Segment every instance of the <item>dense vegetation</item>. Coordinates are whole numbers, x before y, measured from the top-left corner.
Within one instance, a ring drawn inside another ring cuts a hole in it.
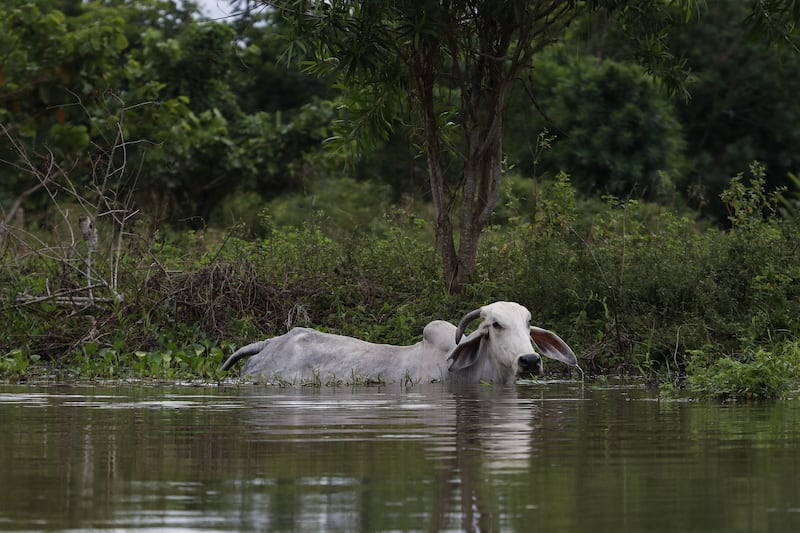
[[[800,244],[795,117],[800,111],[793,87],[799,60],[795,53],[778,54],[747,38],[748,26],[728,23],[747,17],[747,6],[728,2],[670,33],[673,51],[686,57],[695,79],[690,100],[670,96],[626,54],[627,41],[609,19],[582,19],[560,46],[541,54],[532,73],[515,88],[509,103],[504,181],[493,222],[481,235],[475,276],[455,295],[444,283],[424,167],[415,141],[399,130],[351,153],[341,141],[333,151],[323,146],[340,137],[344,108],[337,88],[281,60],[285,29],[266,12],[252,12],[226,23],[201,20],[192,3],[107,1],[87,3],[13,0],[0,7],[0,316],[0,374],[10,379],[51,372],[91,377],[219,378],[218,364],[237,345],[303,324],[380,342],[407,343],[418,339],[423,325],[433,318],[457,319],[464,311],[501,298],[528,305],[540,325],[555,330],[571,343],[589,374],[625,372],[669,383],[687,382],[697,394],[721,397],[773,397],[787,394],[800,377]],[[721,37],[737,46],[719,47]]]

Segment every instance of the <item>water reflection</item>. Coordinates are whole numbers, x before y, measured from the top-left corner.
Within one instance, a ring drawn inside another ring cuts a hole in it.
[[[351,527],[370,529],[390,528],[439,530],[474,528],[483,530],[500,528],[498,500],[484,480],[490,471],[526,469],[530,457],[532,422],[541,410],[531,398],[520,398],[515,387],[501,391],[477,387],[448,391],[439,387],[420,392],[360,392],[356,397],[311,393],[298,397],[248,397],[253,407],[241,418],[259,438],[254,441],[254,453],[272,458],[272,497],[259,502],[241,501],[242,508],[263,510],[264,515],[281,518],[280,522],[260,524],[271,529],[305,529],[312,524],[338,530],[342,519]]]
[[[0,387],[0,486],[6,489],[0,503],[0,530],[142,530],[297,531],[411,530],[418,531],[795,531],[800,524],[800,410],[795,402],[734,406],[681,402],[661,402],[638,386],[605,388],[569,383],[542,383],[530,386],[448,389],[444,387],[339,389],[84,387],[48,388]]]
[[[437,461],[444,466],[437,470],[436,525],[430,529],[438,531],[455,526],[460,530],[495,531],[501,530],[504,518],[497,493],[493,484],[483,482],[492,476],[492,471],[515,471],[526,469],[532,451],[531,436],[534,420],[542,416],[541,406],[529,399],[520,399],[515,388],[501,395],[481,389],[458,391],[453,397],[452,413],[454,417],[450,450]]]

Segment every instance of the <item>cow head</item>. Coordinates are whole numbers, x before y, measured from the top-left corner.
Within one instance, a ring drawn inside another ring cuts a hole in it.
[[[577,365],[576,356],[567,344],[554,333],[531,325],[531,314],[524,306],[511,302],[497,302],[482,307],[465,315],[460,322],[456,331],[456,346],[448,357],[449,365],[448,369],[455,381],[507,383],[512,382],[518,375],[541,374],[542,370],[541,354],[534,349],[534,344],[544,356],[572,365]],[[477,329],[461,342],[466,326],[478,318],[482,320]]]

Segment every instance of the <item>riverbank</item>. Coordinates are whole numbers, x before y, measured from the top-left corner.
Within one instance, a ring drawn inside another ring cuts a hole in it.
[[[690,383],[698,394],[716,397],[781,397],[800,377],[800,218],[777,210],[779,197],[763,192],[763,178],[755,174],[749,182],[736,178],[725,197],[731,210],[730,229],[705,228],[697,219],[650,204],[612,199],[603,205],[579,203],[566,178],[543,191],[544,202],[528,217],[514,217],[484,232],[478,254],[479,273],[463,291],[452,295],[445,286],[429,223],[409,213],[395,210],[375,232],[333,236],[320,218],[298,227],[273,227],[266,219],[262,237],[239,235],[241,230],[161,233],[142,225],[114,238],[113,228],[99,227],[96,240],[61,246],[44,234],[19,233],[5,241],[0,272],[0,320],[5,331],[0,343],[0,378],[13,381],[37,372],[40,365],[85,378],[220,379],[220,363],[239,346],[280,334],[297,325],[377,342],[402,345],[418,342],[425,324],[436,319],[455,321],[469,311],[496,300],[517,301],[531,310],[535,324],[557,332],[574,349],[587,376],[634,375],[653,382]],[[66,216],[51,237],[69,234],[72,221]]]

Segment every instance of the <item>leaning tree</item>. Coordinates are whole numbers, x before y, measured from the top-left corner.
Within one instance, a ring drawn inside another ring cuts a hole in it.
[[[503,128],[507,94],[523,70],[531,68],[537,52],[557,41],[576,18],[599,11],[619,21],[635,43],[644,66],[676,89],[683,89],[681,62],[669,54],[665,45],[668,26],[690,16],[700,2],[682,0],[269,0],[259,2],[275,9],[287,20],[291,36],[288,54],[311,58],[310,68],[333,78],[343,92],[351,128],[346,140],[366,140],[385,137],[396,124],[403,124],[418,138],[427,162],[431,196],[436,213],[436,238],[449,290],[456,291],[475,273],[479,236],[488,223],[499,197],[503,166]],[[779,8],[797,9],[795,0],[753,1],[754,15],[762,24],[775,19],[757,17],[765,4],[776,4],[763,12],[774,15]]]

